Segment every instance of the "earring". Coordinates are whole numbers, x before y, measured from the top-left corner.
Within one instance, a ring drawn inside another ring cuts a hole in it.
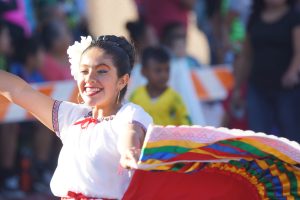
[[[117,104],[121,103],[119,102],[120,98],[120,90],[118,93],[117,100]]]
[[[82,98],[78,92],[77,97],[77,103],[80,104],[84,104],[84,102]]]

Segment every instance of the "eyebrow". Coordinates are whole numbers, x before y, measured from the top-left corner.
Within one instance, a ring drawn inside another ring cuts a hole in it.
[[[79,66],[81,67],[95,67],[95,68],[103,66],[106,67],[111,68],[111,66],[104,63],[100,63],[98,64],[97,64],[93,66],[87,65],[89,64],[83,64]]]

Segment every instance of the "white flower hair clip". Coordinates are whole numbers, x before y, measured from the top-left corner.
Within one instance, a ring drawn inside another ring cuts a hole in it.
[[[76,41],[73,45],[69,46],[67,53],[69,57],[70,66],[71,70],[71,73],[75,80],[77,80],[77,76],[79,72],[79,66],[82,53],[89,47],[92,41],[92,37],[90,36],[86,36],[88,37],[81,36],[81,40],[80,42]]]

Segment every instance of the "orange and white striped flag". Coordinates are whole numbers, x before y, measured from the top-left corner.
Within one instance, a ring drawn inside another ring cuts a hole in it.
[[[231,70],[226,66],[211,66],[213,67],[197,69],[191,71],[191,76],[197,95],[201,101],[206,101],[223,100],[227,97],[228,93],[229,90],[232,89],[234,82],[233,76]]]

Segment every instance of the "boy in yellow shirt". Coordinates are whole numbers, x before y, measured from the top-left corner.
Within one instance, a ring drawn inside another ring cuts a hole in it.
[[[139,105],[143,107],[145,111],[149,113],[153,118],[155,124],[160,125],[190,125],[191,121],[189,117],[185,106],[181,97],[178,93],[168,86],[168,82],[170,73],[170,56],[166,50],[162,47],[150,47],[145,49],[142,55],[142,73],[148,81],[147,85],[139,87],[134,91],[130,97],[130,101]]]

